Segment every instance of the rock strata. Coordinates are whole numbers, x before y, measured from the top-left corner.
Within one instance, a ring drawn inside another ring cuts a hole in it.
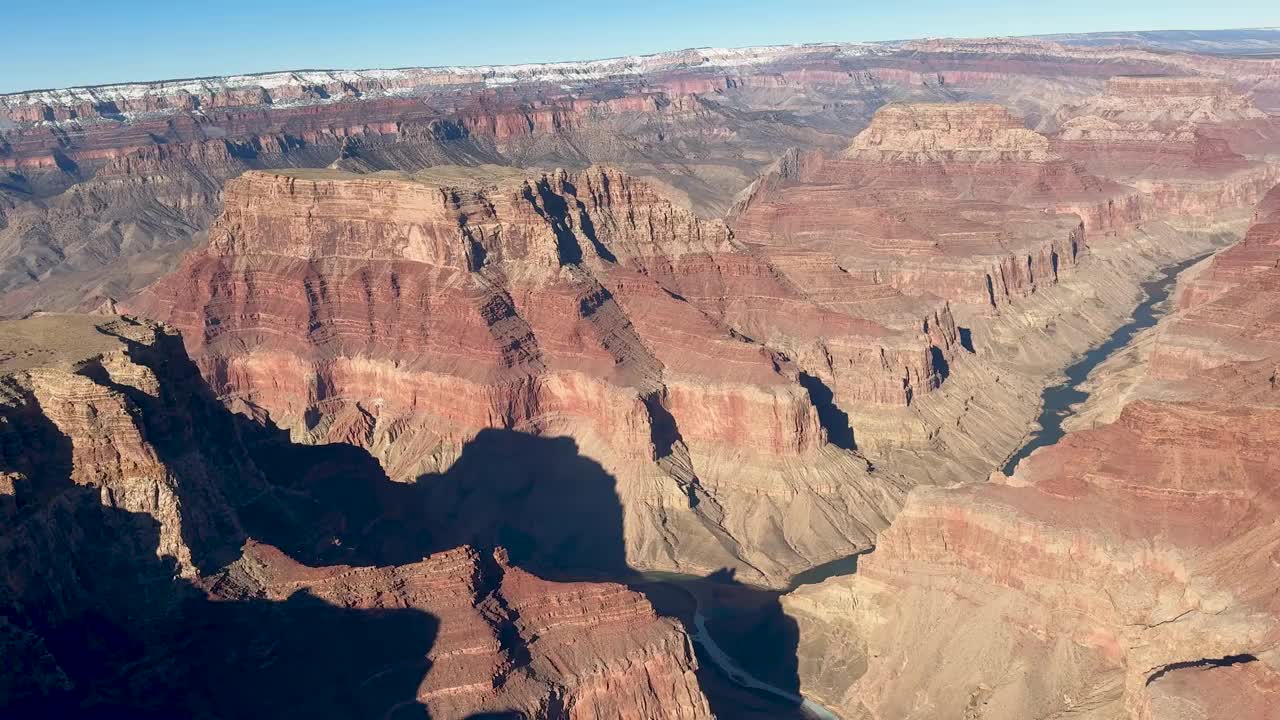
[[[861,559],[857,575],[803,589],[784,602],[806,633],[846,637],[845,674],[816,658],[809,675],[815,694],[850,717],[1048,718],[1070,713],[1141,718],[1220,717],[1232,707],[1247,716],[1266,717],[1274,705],[1278,629],[1273,556],[1280,544],[1275,525],[1278,400],[1274,388],[1275,349],[1262,344],[1254,352],[1200,365],[1194,383],[1170,382],[1157,349],[1146,362],[1153,387],[1135,396],[1110,423],[1072,433],[1056,445],[1036,452],[1008,478],[997,474],[987,483],[950,488],[917,488],[870,556]],[[1275,298],[1265,290],[1277,268],[1260,269],[1213,299],[1165,318],[1155,336],[1185,337],[1192,327],[1226,347],[1267,337],[1268,311],[1241,311],[1241,297],[1272,308]],[[1229,267],[1234,253],[1251,258],[1267,224],[1265,218],[1243,242],[1214,262]]]
[[[395,508],[362,505],[354,498],[389,481],[355,471],[360,465],[273,445],[258,449],[260,429],[237,420],[213,400],[171,330],[130,319],[71,315],[45,315],[0,324],[0,546],[5,570],[0,575],[0,703],[12,717],[63,716],[88,710],[115,714],[239,716],[390,716],[413,708],[437,718],[517,711],[530,718],[711,718],[689,638],[675,621],[660,618],[643,597],[615,584],[548,582],[512,566],[502,549],[490,556],[467,547],[421,552],[411,562],[379,562],[415,554],[388,518],[360,525],[361,536],[312,541],[328,528],[351,531],[363,511],[377,518]],[[348,500],[332,503],[324,486],[326,473],[338,473]],[[287,454],[293,483],[261,460]],[[326,556],[345,556],[355,564],[325,563]]]
[[[959,341],[945,304],[912,310],[914,319],[892,328],[868,318],[875,308],[903,300],[876,288],[865,303],[833,303],[832,296],[863,294],[868,283],[821,256],[774,259],[738,244],[725,224],[701,219],[644,183],[609,168],[533,175],[441,168],[414,176],[250,173],[228,185],[226,210],[213,228],[207,249],[192,254],[180,270],[127,304],[132,311],[177,325],[207,379],[228,406],[288,429],[296,441],[350,443],[370,449],[394,479],[409,482],[450,468],[469,439],[485,428],[512,429],[544,436],[568,435],[614,479],[627,519],[627,560],[632,567],[708,571],[729,564],[762,582],[779,582],[792,571],[858,549],[894,510],[905,485],[893,475],[875,474],[840,434],[850,430],[821,416],[813,395],[825,386],[870,403],[901,407],[938,388]],[[826,284],[823,297],[802,289],[819,274]]]

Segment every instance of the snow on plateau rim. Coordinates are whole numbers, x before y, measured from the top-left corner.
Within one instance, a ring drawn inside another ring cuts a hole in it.
[[[884,46],[868,43],[692,49],[598,60],[504,65],[422,67],[352,70],[301,70],[134,83],[125,83],[0,93],[0,104],[12,106],[35,104],[56,105],[138,99],[154,94],[202,94],[211,91],[262,88],[267,90],[295,86],[366,82],[415,83],[424,85],[449,84],[451,80],[499,85],[533,81],[588,80],[637,75],[685,66],[706,67],[733,67],[765,64],[787,56],[808,51],[834,52],[849,56],[869,55]]]

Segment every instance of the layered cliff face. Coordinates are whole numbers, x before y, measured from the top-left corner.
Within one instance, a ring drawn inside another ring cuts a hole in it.
[[[765,178],[729,222],[744,243],[785,250],[796,247],[831,254],[841,266],[865,272],[874,280],[913,296],[933,295],[956,303],[998,309],[1071,271],[1087,248],[1085,233],[1079,217],[1023,208],[986,197],[974,197],[971,190],[985,195],[992,186],[987,179],[1004,176],[1005,165],[936,164],[920,173],[914,169],[929,166],[912,161],[885,164],[837,160],[818,156],[801,156],[801,169],[793,174],[785,169]]]
[[[959,340],[945,305],[913,305],[818,256],[776,259],[741,246],[722,223],[701,220],[645,183],[610,169],[528,176],[495,169],[438,168],[415,176],[251,173],[228,185],[226,211],[213,228],[208,249],[191,255],[180,270],[127,304],[131,310],[181,327],[191,352],[220,397],[232,408],[288,429],[297,441],[350,443],[370,449],[395,480],[424,483],[457,463],[466,443],[485,427],[572,438],[615,479],[626,517],[626,561],[631,567],[709,572],[727,564],[759,582],[780,582],[797,569],[856,550],[894,513],[906,482],[892,474],[875,473],[856,452],[847,419],[829,412],[832,390],[870,404],[904,406],[939,387]],[[894,328],[868,318],[884,307],[896,307],[903,326]]]
[[[1143,383],[1112,421],[1077,432],[1021,463],[1012,477],[994,476],[991,482],[947,489],[918,488],[855,575],[801,590],[783,603],[801,625],[801,648],[833,635],[845,638],[842,665],[814,656],[806,672],[814,694],[853,717],[1038,718],[1075,714],[1090,717],[1270,717],[1277,704],[1278,616],[1275,557],[1280,548],[1276,512],[1277,424],[1280,408],[1275,372],[1280,353],[1265,340],[1273,334],[1278,266],[1257,264],[1247,273],[1220,273],[1214,292],[1162,321],[1138,371]],[[1220,347],[1243,347],[1247,352],[1218,354],[1192,371],[1194,382],[1170,376],[1166,347],[1192,334]],[[1219,267],[1251,265],[1275,218],[1264,218],[1242,243],[1214,259]]]
[[[512,566],[502,549],[490,556],[465,547],[449,549],[449,528],[436,527],[431,544],[395,525],[401,503],[378,506],[390,483],[376,473],[377,464],[290,449],[234,417],[213,401],[175,336],[162,327],[127,319],[48,314],[0,326],[0,511],[5,529],[0,535],[0,644],[7,660],[0,674],[0,704],[17,716],[81,711],[224,716],[387,715],[415,708],[434,717],[463,717],[474,713],[517,712],[536,718],[710,718],[689,639],[674,621],[659,618],[645,599],[617,584],[547,582]],[[341,476],[341,498],[328,493],[324,477]],[[259,462],[288,455],[288,473]]]
[[[19,221],[0,233],[0,313],[15,316],[36,309],[93,308],[106,297],[124,298],[171,269],[219,213],[221,183],[249,168],[334,167],[360,172],[395,169],[409,171],[442,164],[580,167],[606,162],[679,189],[703,215],[722,215],[740,190],[790,146],[836,152],[865,127],[875,109],[887,102],[961,100],[1008,105],[1034,122],[1101,90],[1106,79],[1120,75],[1190,75],[1227,81],[1233,94],[1253,90],[1263,99],[1275,94],[1274,61],[1159,53],[1129,49],[1069,48],[1046,42],[987,40],[688,51],[594,62],[505,67],[295,72],[14,93],[0,96],[0,167],[9,172],[1,192],[14,191]],[[1261,146],[1268,135],[1255,128],[1228,138],[1238,152]]]
[[[1079,104],[1063,106],[1048,125],[1054,126],[1053,148],[1062,154],[1085,165],[1093,172],[1113,177],[1153,181],[1227,179],[1260,171],[1259,163],[1251,163],[1239,153],[1267,154],[1274,145],[1276,128],[1272,119],[1257,108],[1248,94],[1238,92],[1226,80],[1192,76],[1120,76],[1109,79],[1104,92]]]
[[[1280,267],[1280,187],[1268,193],[1256,212],[1256,220],[1241,242],[1214,257],[1183,280],[1176,299],[1180,312],[1153,337],[1148,348],[1148,368],[1137,393],[1155,395],[1170,386],[1187,393],[1202,374],[1236,363],[1262,362],[1280,355],[1277,330],[1280,325],[1280,289],[1275,271]]]
[[[66,148],[57,143],[64,133],[50,134],[54,155],[24,158],[24,143],[17,138],[9,145],[18,156],[11,171],[17,204],[0,225],[0,312],[16,314],[32,309],[92,307],[106,297],[126,297],[174,266],[180,253],[198,241],[220,209],[222,183],[251,168],[331,166],[363,173],[390,169],[414,170],[447,163],[553,164],[585,166],[598,159],[628,165],[678,187],[706,212],[715,212],[786,144],[829,143],[826,134],[765,121],[746,128],[740,116],[694,97],[649,93],[604,100],[505,93],[411,105],[406,101],[354,102],[291,110],[238,108],[203,111],[197,120],[139,118],[107,132],[100,122],[73,133],[85,144],[99,142],[102,147]],[[35,279],[43,282],[40,291],[30,287]]]
[[[1042,162],[1052,159],[1046,138],[1025,127],[1022,121],[999,104],[892,104],[879,111],[868,128],[858,135],[845,153],[846,157],[877,162]]]
[[[968,341],[967,352],[948,357],[949,391],[926,396],[905,411],[874,408],[839,390],[833,401],[850,417],[861,447],[878,466],[898,469],[918,481],[950,482],[981,479],[1015,447],[1038,401],[1035,388],[1072,356],[1097,342],[1099,329],[1117,326],[1123,316],[1114,311],[1134,301],[1141,278],[1156,267],[1209,249],[1211,235],[1174,229],[1204,227],[1213,231],[1233,231],[1267,173],[1251,174],[1239,183],[1208,179],[1171,191],[1154,174],[1138,186],[1095,175],[1052,152],[1051,140],[1025,128],[1003,108],[965,103],[887,105],[841,157],[815,152],[789,152],[743,196],[728,220],[736,239],[764,254],[823,253],[882,288],[893,288],[909,298],[944,298]],[[891,311],[876,315],[891,323]]]
[[[1103,94],[1084,105],[1107,119],[1119,122],[1135,121],[1168,128],[1180,126],[1189,121],[1207,125],[1262,119],[1266,115],[1256,108],[1250,96],[1235,89],[1227,79],[1198,76],[1118,76],[1108,79]]]
[[[1074,204],[1104,204],[1124,190],[1114,183],[1088,175],[1050,152],[1048,139],[1028,129],[1005,108],[991,105],[935,103],[886,105],[839,158],[819,153],[794,153],[786,157],[744,197],[729,220],[739,240],[770,248],[802,248],[831,253],[842,267],[855,268],[910,296],[932,295],[990,314],[1051,285],[1072,272],[1086,252],[1086,224],[1072,211]]]
[[[1090,237],[1116,236],[1146,222],[1165,220],[1184,226],[1207,226],[1252,208],[1277,178],[1275,167],[1231,153],[1222,140],[1203,139],[1231,161],[1189,174],[1183,166],[1160,163],[1167,134],[1154,129],[1155,144],[1128,148],[1142,158],[1140,177],[1111,163],[1088,169],[1075,160],[1081,157],[1116,157],[1117,149],[1111,136],[1084,134],[1067,143],[1068,130],[1051,139],[1028,129],[1006,109],[992,104],[887,104],[841,156],[798,152],[787,155],[745,194],[729,219],[739,239],[749,244],[817,249],[833,254],[842,266],[868,270],[907,294],[933,293],[963,305],[985,305],[994,310],[1053,282],[1076,266]],[[1207,82],[1189,83],[1194,90]]]

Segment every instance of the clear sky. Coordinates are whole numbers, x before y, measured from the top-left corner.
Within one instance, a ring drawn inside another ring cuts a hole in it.
[[[971,0],[654,0],[506,1],[484,0],[201,0],[3,0],[0,12],[0,91],[304,68],[354,68],[465,64],[498,64],[599,58],[693,47],[898,39],[937,36],[955,37],[1119,30],[1234,28],[1280,25],[1280,0]]]

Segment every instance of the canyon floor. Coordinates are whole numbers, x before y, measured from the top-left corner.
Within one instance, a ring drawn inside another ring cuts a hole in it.
[[[1280,436],[1280,60],[1231,50],[1268,41],[1261,32],[1218,36],[1198,54],[1179,33],[953,40],[689,51],[602,61],[510,67],[294,72],[0,94],[0,709],[6,717],[759,718],[1002,720],[1280,718]]]

